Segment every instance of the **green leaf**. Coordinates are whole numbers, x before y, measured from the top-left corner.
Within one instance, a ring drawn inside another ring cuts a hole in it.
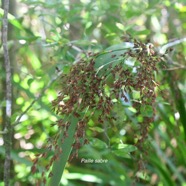
[[[35,79],[31,78],[27,80],[28,87],[29,86],[30,86],[34,80]]]
[[[100,133],[104,132],[104,129],[99,127],[89,127],[90,130]]]
[[[137,148],[137,147],[132,145],[124,144],[116,144],[118,145],[113,145],[112,148],[112,150],[122,149],[125,150],[126,153],[132,152],[138,149]]]
[[[116,25],[120,30],[125,31],[126,29],[124,25],[120,23],[116,23]]]
[[[122,149],[118,150],[113,150],[112,153],[113,153],[117,156],[124,158],[126,158],[130,159],[131,158],[130,154],[125,152],[126,151],[122,151],[124,150]]]
[[[67,162],[72,149],[72,145],[75,139],[74,140],[74,136],[76,128],[78,121],[78,119],[72,116],[70,116],[70,119],[68,119],[70,122],[71,123],[68,130],[68,139],[65,139],[63,145],[61,141],[63,134],[62,132],[61,135],[58,141],[59,146],[61,146],[63,150],[63,152],[60,156],[59,159],[54,162],[52,170],[53,175],[50,180],[48,186],[58,186],[60,182],[62,175],[63,172],[65,168],[65,166]]]
[[[128,107],[127,109],[132,113],[130,114],[134,114],[138,111],[133,107]]]
[[[107,85],[104,86],[104,91],[107,97],[110,97],[110,87]]]
[[[126,158],[131,158],[130,153],[137,150],[137,147],[136,147],[132,145],[123,144],[119,144],[115,146],[112,146],[112,151],[115,155]]]
[[[95,60],[95,68],[99,70],[98,71],[109,67],[110,63],[111,65],[116,64],[122,60],[123,59],[122,55],[126,53],[127,51],[133,47],[133,44],[128,42],[122,42],[124,43],[117,44],[112,46],[108,48],[103,52],[98,55]]]
[[[94,122],[91,118],[88,122],[88,126],[91,126],[89,127],[94,126],[95,123]]]
[[[24,28],[20,23],[18,20],[16,20],[15,16],[11,15],[13,14],[8,13],[8,20],[12,25],[21,30],[25,29]],[[0,18],[2,18],[4,14],[4,10],[1,8],[0,9]]]
[[[153,110],[152,106],[148,105],[142,105],[140,109],[140,111],[142,115],[143,116],[148,117],[152,117],[153,115]]]
[[[92,26],[92,22],[90,21],[86,23],[85,28],[86,29],[90,28]]]
[[[68,74],[70,71],[70,66],[66,65],[63,67],[63,72],[64,74]]]
[[[146,30],[137,31],[133,32],[133,34],[138,35],[149,35],[150,34],[150,30],[144,29]]]
[[[133,99],[140,99],[140,91],[133,90],[132,93]]]
[[[69,95],[64,95],[63,101],[67,101],[71,98],[70,97]]]
[[[90,142],[91,145],[96,148],[102,150],[100,149],[104,149],[107,148],[107,144],[101,140],[96,138],[93,138]]]

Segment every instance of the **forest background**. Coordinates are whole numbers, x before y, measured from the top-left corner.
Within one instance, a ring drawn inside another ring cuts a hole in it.
[[[57,128],[51,126],[58,118],[52,109],[51,101],[55,99],[60,88],[60,79],[58,75],[59,71],[67,73],[73,64],[84,54],[91,51],[96,52],[102,51],[109,46],[123,42],[129,35],[143,42],[150,41],[158,51],[164,52],[171,47],[173,49],[164,57],[165,67],[159,68],[155,75],[158,86],[155,108],[156,108],[154,121],[151,125],[149,132],[148,154],[144,157],[144,168],[137,175],[138,179],[136,185],[176,186],[177,185],[186,186],[186,107],[185,103],[186,97],[186,21],[186,4],[184,0],[167,0],[163,1],[159,0],[65,0],[18,0],[10,2],[8,19],[9,23],[8,36],[8,45],[12,77],[12,113],[10,122],[13,132],[12,137],[10,185],[21,186],[35,185],[36,180],[40,178],[40,173],[32,174],[31,170],[32,162],[36,154],[40,153],[48,138],[56,134]],[[123,119],[121,123],[110,126],[101,126],[93,122],[89,124],[86,133],[91,142],[79,149],[79,156],[68,163],[61,181],[61,185],[75,186],[82,185],[92,186],[97,185],[132,185],[136,171],[136,162],[131,153],[136,150],[130,146],[131,138],[130,123],[125,122],[126,114],[118,109],[118,115]],[[5,132],[6,114],[6,78],[4,62],[4,52],[2,42],[0,48],[0,82],[0,120],[1,124],[0,135],[0,186],[4,186],[3,182],[5,154],[5,147],[3,136]],[[115,151],[110,154],[108,141],[116,144],[127,143],[123,152]],[[100,159],[109,160],[108,163],[81,163],[82,158],[89,159]],[[0,26],[2,32],[3,8],[5,0],[1,2],[0,15]],[[43,159],[44,164],[48,162],[50,157]]]

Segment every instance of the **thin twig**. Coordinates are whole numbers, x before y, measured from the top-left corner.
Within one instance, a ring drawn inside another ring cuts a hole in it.
[[[170,54],[166,54],[167,49],[174,46],[184,42],[186,42],[186,38],[181,38],[183,39],[179,39],[172,42],[170,42],[166,44],[159,49],[158,53],[162,55],[163,53],[165,60],[166,61],[168,62],[166,63],[170,65],[175,63],[174,62],[170,56],[168,55]]]
[[[59,72],[58,75],[51,79],[49,83],[48,83],[46,87],[44,87],[40,94],[38,95],[40,96],[35,97],[35,98],[25,110],[25,111],[22,112],[14,123],[12,124],[13,126],[14,127],[20,123],[21,119],[32,107],[43,95],[44,93],[52,84],[58,77],[61,77],[59,76],[63,73],[61,72]]]
[[[159,52],[160,54],[164,54],[168,48],[170,48],[181,43],[186,42],[186,36],[185,38],[179,39],[172,42],[170,42],[161,47]]]
[[[178,67],[175,67],[164,69],[164,71],[170,71],[177,70],[186,69],[186,66],[182,66]]]
[[[9,186],[10,184],[10,173],[11,155],[12,137],[12,133],[11,118],[10,120],[12,113],[12,77],[10,60],[9,56],[8,43],[8,20],[9,4],[9,0],[5,0],[7,1],[3,1],[4,14],[3,16],[2,35],[2,41],[4,57],[4,64],[6,76],[6,88],[5,92],[6,106],[5,118],[4,125],[4,131],[7,131],[7,133],[3,135],[4,145],[5,149],[5,153],[4,172],[4,184],[5,186]]]

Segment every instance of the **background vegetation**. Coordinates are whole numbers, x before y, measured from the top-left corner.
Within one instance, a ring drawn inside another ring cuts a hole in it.
[[[175,1],[171,0],[114,0],[66,0],[62,1],[56,0],[17,0],[10,3],[10,9],[9,20],[10,24],[8,41],[13,78],[13,113],[11,121],[14,128],[12,156],[11,185],[18,185],[22,186],[35,185],[35,180],[39,178],[40,174],[31,174],[32,160],[37,153],[42,152],[42,146],[50,136],[54,135],[57,129],[51,126],[57,118],[51,107],[51,101],[56,98],[61,85],[57,73],[56,67],[66,73],[72,65],[76,61],[87,51],[100,51],[114,44],[121,43],[128,32],[135,38],[145,41],[149,39],[159,51],[163,51],[164,46],[173,45],[173,50],[165,57],[166,69],[161,67],[156,75],[156,79],[159,84],[159,88],[157,92],[155,120],[151,126],[149,137],[149,151],[145,158],[145,171],[138,172],[138,185],[150,185],[167,186],[186,185],[186,111],[185,107],[186,93],[186,57],[186,46],[185,42],[186,28],[185,18],[186,14],[186,4],[184,0]],[[123,153],[109,153],[108,148],[108,141],[118,144],[124,141],[130,142],[130,136],[125,130],[131,126],[127,123],[121,126],[95,126],[95,123],[90,123],[86,133],[91,140],[89,145],[84,146],[80,149],[78,158],[71,161],[66,167],[61,184],[71,186],[85,185],[89,186],[96,185],[132,185],[136,169],[135,165],[136,161],[130,154],[131,149]],[[0,94],[1,102],[0,121],[2,122],[1,129],[3,131],[5,99],[3,91],[4,86],[3,52],[2,45],[0,49],[1,66],[0,70],[1,90]],[[81,158],[100,159],[108,159],[108,163],[97,164],[81,163]],[[4,149],[2,137],[0,133],[0,163],[3,167],[4,157]],[[3,169],[0,168],[0,185],[3,185]],[[126,114],[118,111],[118,115],[123,119]],[[0,15],[2,20],[3,12],[0,8]],[[43,165],[50,161],[46,158]]]

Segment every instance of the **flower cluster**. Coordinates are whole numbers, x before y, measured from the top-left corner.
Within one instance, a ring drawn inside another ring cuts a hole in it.
[[[119,102],[123,99],[126,103],[129,101],[125,93],[127,91],[129,95],[134,90],[139,92],[139,96],[138,100],[134,100],[131,96],[132,107],[136,109],[136,116],[141,115],[143,118],[142,122],[139,122],[138,138],[136,144],[135,144],[142,153],[144,149],[143,145],[147,138],[149,127],[154,117],[154,104],[156,96],[155,91],[156,84],[154,78],[154,71],[157,71],[156,64],[162,60],[156,53],[151,44],[147,44],[134,40],[134,44],[133,48],[129,49],[118,56],[118,54],[111,50],[106,53],[111,53],[112,62],[105,68],[95,67],[98,57],[103,54],[99,53],[95,54],[89,53],[88,57],[82,59],[71,67],[70,72],[61,76],[60,91],[58,97],[51,103],[55,111],[61,118],[56,123],[59,129],[56,134],[51,143],[49,143],[47,147],[48,151],[38,156],[41,157],[46,157],[48,152],[53,149],[55,153],[46,167],[47,172],[54,162],[60,155],[63,151],[57,142],[61,133],[63,133],[62,143],[68,136],[68,129],[71,124],[70,122],[65,120],[65,116],[72,115],[79,119],[74,136],[74,142],[72,146],[74,150],[71,158],[78,155],[78,151],[81,146],[88,143],[85,133],[87,126],[87,124],[96,111],[99,110],[99,115],[97,116],[97,120],[100,124],[106,121],[117,120],[111,113],[116,100]],[[125,60],[130,59],[134,61],[133,67],[125,65]],[[32,172],[36,172],[36,165],[39,158],[34,161]]]

